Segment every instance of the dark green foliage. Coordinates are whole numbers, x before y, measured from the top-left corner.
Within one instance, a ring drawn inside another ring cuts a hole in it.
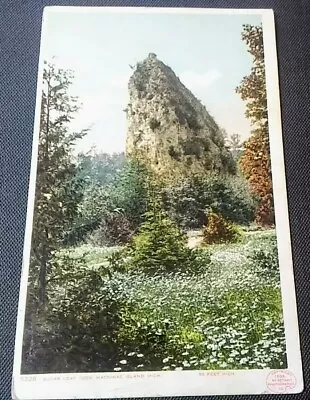
[[[153,131],[160,127],[161,124],[160,121],[155,118],[151,118],[150,123],[149,121],[149,125],[151,129],[152,131],[153,129]]]
[[[188,127],[194,131],[199,131],[197,130],[201,129],[201,125],[199,123],[197,119],[197,115],[193,114],[188,114],[186,118]]]
[[[223,173],[226,172],[235,176],[236,172],[236,164],[230,152],[224,145],[224,140],[219,136],[219,132],[212,140],[219,147],[220,153],[218,158],[212,154],[211,147],[211,141],[208,137],[204,137],[194,136],[186,140],[181,142],[181,145],[184,155],[189,155],[194,156],[198,159],[203,160],[206,167],[206,171],[212,171],[212,170]]]
[[[124,261],[124,259],[127,255],[127,249],[125,248],[121,248],[123,249],[113,251],[107,258],[108,264],[108,269],[112,274],[115,270],[115,272],[119,272],[123,273],[127,271],[128,267],[126,261]]]
[[[37,326],[34,343],[29,346],[26,339],[24,351],[24,373],[40,373],[45,370],[56,373],[75,372],[101,372],[111,370],[116,363],[117,353],[115,338],[119,322],[119,313],[123,302],[121,289],[112,277],[113,271],[108,271],[104,266],[97,268],[87,265],[86,254],[75,257],[68,252],[63,251],[54,256],[52,263],[52,271],[49,284],[48,299],[49,308],[44,315],[33,316]]]
[[[170,145],[168,151],[169,155],[174,159],[178,161],[180,160],[180,153],[179,153],[175,150],[174,146]]]
[[[193,136],[192,138],[185,141],[181,144],[183,149],[184,155],[195,155],[196,157],[200,157],[201,155],[205,156],[203,152],[208,152],[210,149],[210,140],[207,138],[197,137],[199,136]]]
[[[189,157],[186,157],[186,161],[185,161],[187,166],[191,166],[193,164],[193,160],[192,160],[191,156],[187,156]]]
[[[72,147],[76,141],[84,136],[87,131],[72,133],[69,124],[78,110],[77,99],[69,95],[69,91],[73,78],[72,72],[58,69],[54,65],[45,63],[43,74],[43,85],[41,105],[40,125],[34,214],[33,221],[31,267],[38,270],[38,296],[42,306],[45,301],[46,281],[48,273],[48,267],[50,256],[52,251],[62,246],[67,239],[67,235],[76,216],[78,204],[82,197],[81,180],[75,178],[77,170],[72,155]]]
[[[135,71],[131,78],[132,81],[137,91],[139,97],[141,98],[146,90],[149,83],[150,74],[150,70],[149,69],[145,67],[144,63],[140,62],[139,61],[136,65]]]
[[[112,245],[117,244],[130,237],[131,233],[135,231],[143,220],[143,216],[147,209],[147,190],[146,186],[147,172],[144,166],[133,160],[127,162],[118,171],[114,172],[114,177],[112,182],[104,185],[96,180],[89,182],[85,190],[84,196],[79,208],[79,213],[75,221],[71,235],[77,240],[75,242],[86,240],[87,236],[95,230],[93,237],[95,243],[103,245],[104,243]]]
[[[184,154],[185,155],[194,155],[198,158],[200,158],[200,157],[203,152],[205,145],[204,140],[201,138],[197,137],[193,137],[184,142],[182,142],[182,146]]]
[[[177,222],[179,226],[186,228],[197,228],[202,227],[205,221],[205,217],[204,210],[211,207],[215,212],[219,213],[228,220],[238,224],[247,224],[253,221],[254,217],[255,203],[249,192],[246,182],[242,178],[234,177],[226,177],[216,174],[209,174],[204,177],[194,176],[184,180],[177,186],[175,185],[165,188],[163,193],[165,208],[172,219]]]
[[[146,221],[140,227],[138,234],[133,237],[130,254],[132,268],[152,274],[155,273],[162,273],[173,272],[181,270],[190,270],[191,264],[195,262],[195,253],[186,247],[187,238],[171,220],[160,208],[153,205],[154,208],[146,214]]]
[[[237,165],[235,160],[230,150],[225,147],[222,147],[220,154],[220,158],[223,165],[224,165],[227,172],[233,175],[236,175],[237,171]]]
[[[98,228],[107,211],[114,209],[114,205],[111,200],[109,186],[103,186],[96,182],[89,182],[85,189],[83,198],[79,205],[78,212],[73,224],[69,237],[71,244],[76,244],[84,241],[91,232]]]
[[[85,154],[84,153],[78,154],[77,163],[77,177],[83,180],[87,186],[91,184],[97,183],[101,185],[107,185],[113,183],[119,171],[123,169],[125,165],[126,161],[124,153],[119,153],[109,154],[101,152],[96,152],[94,149]]]
[[[111,190],[117,178],[126,167],[127,164],[123,153],[108,154],[92,150],[85,154],[82,153],[78,155],[77,168],[77,175],[75,179],[83,182],[83,197],[79,205],[77,214],[73,223],[70,231],[67,236],[67,244],[76,244],[84,241],[89,234],[98,228],[105,215],[112,213],[116,206],[111,198]]]
[[[112,188],[111,189],[109,194],[110,200],[114,206],[114,209],[119,209],[128,220],[135,231],[144,219],[144,215],[147,210],[148,202],[147,184],[148,174],[147,168],[142,164],[135,160],[129,160],[126,167],[119,173]]]
[[[277,281],[279,278],[279,272],[278,255],[277,242],[276,237],[271,237],[266,236],[266,240],[262,241],[261,245],[254,249],[249,255],[250,266],[260,277],[268,279],[275,278]]]
[[[169,100],[170,104],[173,108],[177,118],[180,125],[187,125],[189,126],[190,124],[198,129],[197,120],[197,112],[193,106],[189,103],[186,104],[186,106],[181,103],[180,99],[179,99],[175,97]]]
[[[212,140],[219,148],[221,151],[224,147],[225,143],[225,138],[223,134],[223,130],[222,130],[216,125],[212,125],[210,128],[210,136]]]
[[[39,316],[34,314],[27,322],[23,356],[23,373],[39,373],[127,371],[191,369],[243,369],[286,368],[285,341],[282,317],[281,298],[278,279],[271,280],[258,272],[258,266],[267,267],[266,260],[272,260],[274,240],[267,231],[249,233],[247,245],[254,240],[250,248],[266,249],[265,259],[249,257],[244,263],[235,264],[228,259],[218,265],[211,261],[209,252],[194,250],[196,264],[188,263],[190,269],[158,273],[145,273],[133,268],[128,252],[123,250],[101,255],[101,261],[94,254],[81,252],[80,248],[60,251],[53,256],[48,295],[48,310]],[[199,259],[200,269],[192,272]],[[251,268],[251,259],[260,261]],[[221,245],[217,249],[229,250]],[[214,244],[212,251],[218,252]],[[95,250],[89,247],[90,253]]]

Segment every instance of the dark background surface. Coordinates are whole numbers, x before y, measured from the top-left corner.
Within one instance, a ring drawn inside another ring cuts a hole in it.
[[[0,399],[11,399],[11,379],[23,244],[27,202],[27,195],[30,166],[40,40],[41,20],[43,7],[48,5],[129,6],[255,8],[273,8],[275,13],[277,39],[285,157],[294,264],[305,383],[305,392],[297,395],[231,396],[220,397],[220,399],[266,399],[310,399],[309,377],[310,373],[310,327],[308,314],[310,306],[309,264],[310,260],[310,216],[309,212],[310,200],[309,170],[310,100],[309,86],[310,50],[310,0],[182,0],[91,1],[37,0],[0,0],[0,251]]]

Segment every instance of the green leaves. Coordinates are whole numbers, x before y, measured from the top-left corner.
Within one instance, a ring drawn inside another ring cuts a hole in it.
[[[46,372],[72,372],[212,369],[245,369],[286,368],[285,343],[279,277],[275,275],[271,280],[266,269],[273,272],[276,260],[274,235],[272,231],[248,232],[245,242],[233,245],[212,245],[211,251],[199,250],[193,254],[201,267],[194,272],[192,266],[186,270],[158,271],[160,257],[168,255],[168,266],[176,261],[176,255],[160,249],[163,243],[157,248],[156,261],[150,265],[157,270],[153,273],[123,268],[131,264],[133,255],[118,248],[103,248],[86,245],[53,253],[51,273],[48,287],[49,307],[43,318],[38,323],[47,347],[38,340],[34,356],[50,360],[56,357],[58,364],[50,362],[44,366]],[[143,253],[152,255],[148,238]],[[233,257],[236,251],[242,256],[236,263]],[[35,361],[29,368],[28,373],[36,366]]]
[[[255,203],[253,197],[251,196],[247,182],[243,178],[237,177],[226,177],[216,174],[209,174],[203,177],[195,176],[184,180],[177,185],[170,186],[164,189],[163,195],[165,207],[170,217],[180,226],[186,229],[193,229],[202,227],[205,221],[205,209],[211,207],[216,212],[220,213],[228,220],[239,224],[246,225],[253,221],[254,217]]]
[[[282,368],[286,367],[284,330],[283,323],[280,290],[276,281],[270,283],[257,272],[249,268],[247,259],[244,264],[233,265],[228,258],[221,264],[218,273],[214,265],[201,271],[199,275],[192,275],[183,272],[167,274],[157,274],[153,276],[133,275],[129,285],[125,290],[128,297],[128,305],[122,314],[122,323],[119,333],[119,344],[123,352],[119,357],[127,360],[126,367],[119,365],[120,370],[138,370],[136,361],[129,356],[132,352],[141,352],[144,356],[143,361],[144,369],[168,370],[187,369],[243,369]],[[260,241],[262,247],[267,243],[262,234]],[[257,241],[252,241],[250,246],[257,246]]]
[[[133,237],[131,247],[131,262],[132,268],[150,273],[166,273],[189,269],[194,261],[193,251],[186,247],[187,243],[187,238],[164,212],[161,207],[160,203],[157,203],[155,199],[151,199],[150,211],[145,215],[146,221],[140,227],[138,234]]]
[[[96,154],[94,155],[80,156],[79,176],[84,177],[85,183],[84,194],[83,199],[78,208],[78,214],[75,219],[73,228],[77,231],[77,236],[80,241],[88,238],[94,245],[115,245],[127,242],[143,220],[147,207],[148,198],[146,184],[147,175],[143,166],[133,160],[125,161],[122,155],[109,156],[105,154]]]
[[[72,146],[75,142],[86,134],[87,130],[75,133],[70,131],[69,124],[78,109],[77,99],[69,95],[69,90],[73,77],[72,72],[58,69],[52,64],[45,63],[43,74],[43,90],[42,97],[38,153],[36,186],[32,242],[32,260],[39,268],[39,292],[40,302],[44,303],[46,287],[46,280],[49,273],[51,251],[61,247],[66,240],[77,211],[77,206],[82,196],[81,188],[78,181],[74,179],[76,172],[76,167],[73,160],[72,151]]]

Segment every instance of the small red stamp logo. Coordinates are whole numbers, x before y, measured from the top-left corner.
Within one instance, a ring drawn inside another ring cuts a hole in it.
[[[280,394],[281,393],[288,393],[293,389],[295,388],[296,384],[296,379],[295,375],[291,372],[287,370],[272,370],[268,375],[266,379],[266,384],[268,388],[271,392]]]

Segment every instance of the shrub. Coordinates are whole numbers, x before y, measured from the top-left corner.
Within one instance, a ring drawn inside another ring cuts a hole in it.
[[[146,220],[141,226],[138,233],[133,238],[130,255],[133,268],[150,273],[171,272],[179,270],[186,270],[190,267],[195,258],[194,253],[186,247],[187,243],[187,239],[186,235],[182,233],[172,220],[164,213],[160,207],[154,205],[154,209],[146,214]]]
[[[188,180],[177,186],[170,186],[164,189],[163,194],[163,198],[164,206],[170,218],[180,227],[186,229],[194,229],[202,226],[204,219],[204,209],[201,203],[201,199],[198,197],[194,187],[193,187]]]
[[[229,173],[233,175],[236,175],[237,171],[237,167],[236,162],[232,155],[231,151],[225,147],[222,147],[221,150],[220,154],[220,158],[224,168],[224,172],[225,170]]]
[[[159,121],[155,118],[151,118],[149,124],[149,125],[152,131],[153,129],[153,131],[158,128],[159,128],[161,124],[160,121]]]
[[[210,211],[207,216],[207,222],[203,232],[205,244],[206,243],[210,244],[215,243],[224,243],[235,242],[240,241],[241,235],[237,227],[223,218],[220,214]]]
[[[193,176],[185,179],[177,185],[167,186],[163,191],[163,195],[164,207],[170,217],[181,227],[187,229],[195,229],[203,226],[205,219],[204,209],[210,207],[217,213],[221,214],[224,218],[232,222],[242,225],[246,225],[250,223],[254,220],[255,202],[251,195],[246,181],[240,177],[222,176],[214,173],[210,173],[206,176]]]
[[[254,218],[255,202],[251,195],[246,181],[240,177],[224,176],[216,174],[210,174],[202,180],[202,197],[205,208],[212,208],[215,212],[220,213],[223,217],[232,222],[239,224],[246,225],[253,221]]]
[[[90,184],[85,190],[83,199],[79,206],[78,214],[73,225],[69,238],[71,244],[81,242],[94,232],[94,243],[99,244],[110,244],[126,242],[130,235],[129,231],[134,230],[138,227],[143,220],[143,216],[147,208],[147,192],[145,183],[147,175],[146,168],[135,160],[130,160],[125,164],[114,174],[112,182],[104,185],[98,182]],[[119,232],[116,232],[118,224],[120,227]],[[111,234],[108,233],[111,228]]]
[[[188,114],[186,117],[187,123],[189,128],[195,131],[201,129],[201,125],[199,123],[197,119],[197,115],[193,114]]]
[[[38,319],[36,315],[28,315],[29,329],[25,332],[24,373],[133,371],[191,369],[275,369],[286,368],[285,339],[282,317],[281,294],[279,284],[259,273],[259,269],[270,268],[269,254],[266,259],[252,257],[254,250],[243,263],[234,264],[229,257],[221,262],[210,262],[210,254],[203,250],[190,252],[195,262],[186,265],[200,265],[200,273],[190,274],[186,271],[178,270],[163,274],[151,274],[122,268],[132,265],[127,252],[102,249],[84,245],[79,247],[60,251],[53,255],[48,284],[48,310]],[[275,250],[275,239],[266,232],[259,232],[246,244],[269,253]],[[33,325],[35,334],[31,337]],[[158,210],[155,215],[159,218]]]
[[[170,157],[178,161],[180,160],[180,153],[175,150],[174,146],[170,145],[168,151],[168,155],[169,153]]]
[[[133,233],[133,230],[131,225],[127,218],[121,213],[118,211],[114,211],[105,215],[101,222],[99,226],[91,235],[89,241],[94,244],[98,246],[109,246],[120,245],[128,243]]]
[[[83,198],[78,207],[78,214],[76,217],[71,230],[68,234],[67,243],[71,245],[84,241],[87,236],[95,229],[97,229],[106,211],[112,207],[108,189],[104,186],[97,182],[88,185],[84,192]]]
[[[206,156],[206,154],[210,149],[211,144],[209,139],[196,136],[192,137],[192,138],[185,140],[181,142],[181,145],[183,149],[184,155],[194,155],[198,158],[203,155],[204,159]]]
[[[105,265],[91,266],[87,263],[87,255],[74,254],[64,250],[54,255],[52,272],[49,282],[49,314],[47,318],[49,325],[53,327],[54,331],[47,339],[51,340],[49,344],[58,355],[62,359],[53,372],[84,372],[105,371],[113,369],[117,355],[117,349],[113,340],[119,327],[119,312],[124,302],[121,284],[114,279],[113,271],[108,271]]]
[[[252,268],[253,272],[260,276],[260,277],[269,281],[275,280],[279,285],[280,273],[279,269],[278,256],[277,241],[275,236],[268,237],[268,235],[261,243],[258,247],[251,251],[248,257],[249,261],[249,268]]]
[[[111,273],[116,271],[117,272],[122,272],[120,273],[126,272],[127,268],[127,265],[126,260],[123,259],[126,257],[126,249],[122,249],[114,251],[107,257],[108,265],[109,265],[108,269]]]
[[[147,210],[148,197],[147,188],[148,171],[146,167],[137,160],[132,159],[128,162],[126,167],[121,170],[116,179],[114,186],[109,190],[110,200],[114,207],[122,210],[123,215],[128,219],[134,230],[144,221],[144,215]]]

